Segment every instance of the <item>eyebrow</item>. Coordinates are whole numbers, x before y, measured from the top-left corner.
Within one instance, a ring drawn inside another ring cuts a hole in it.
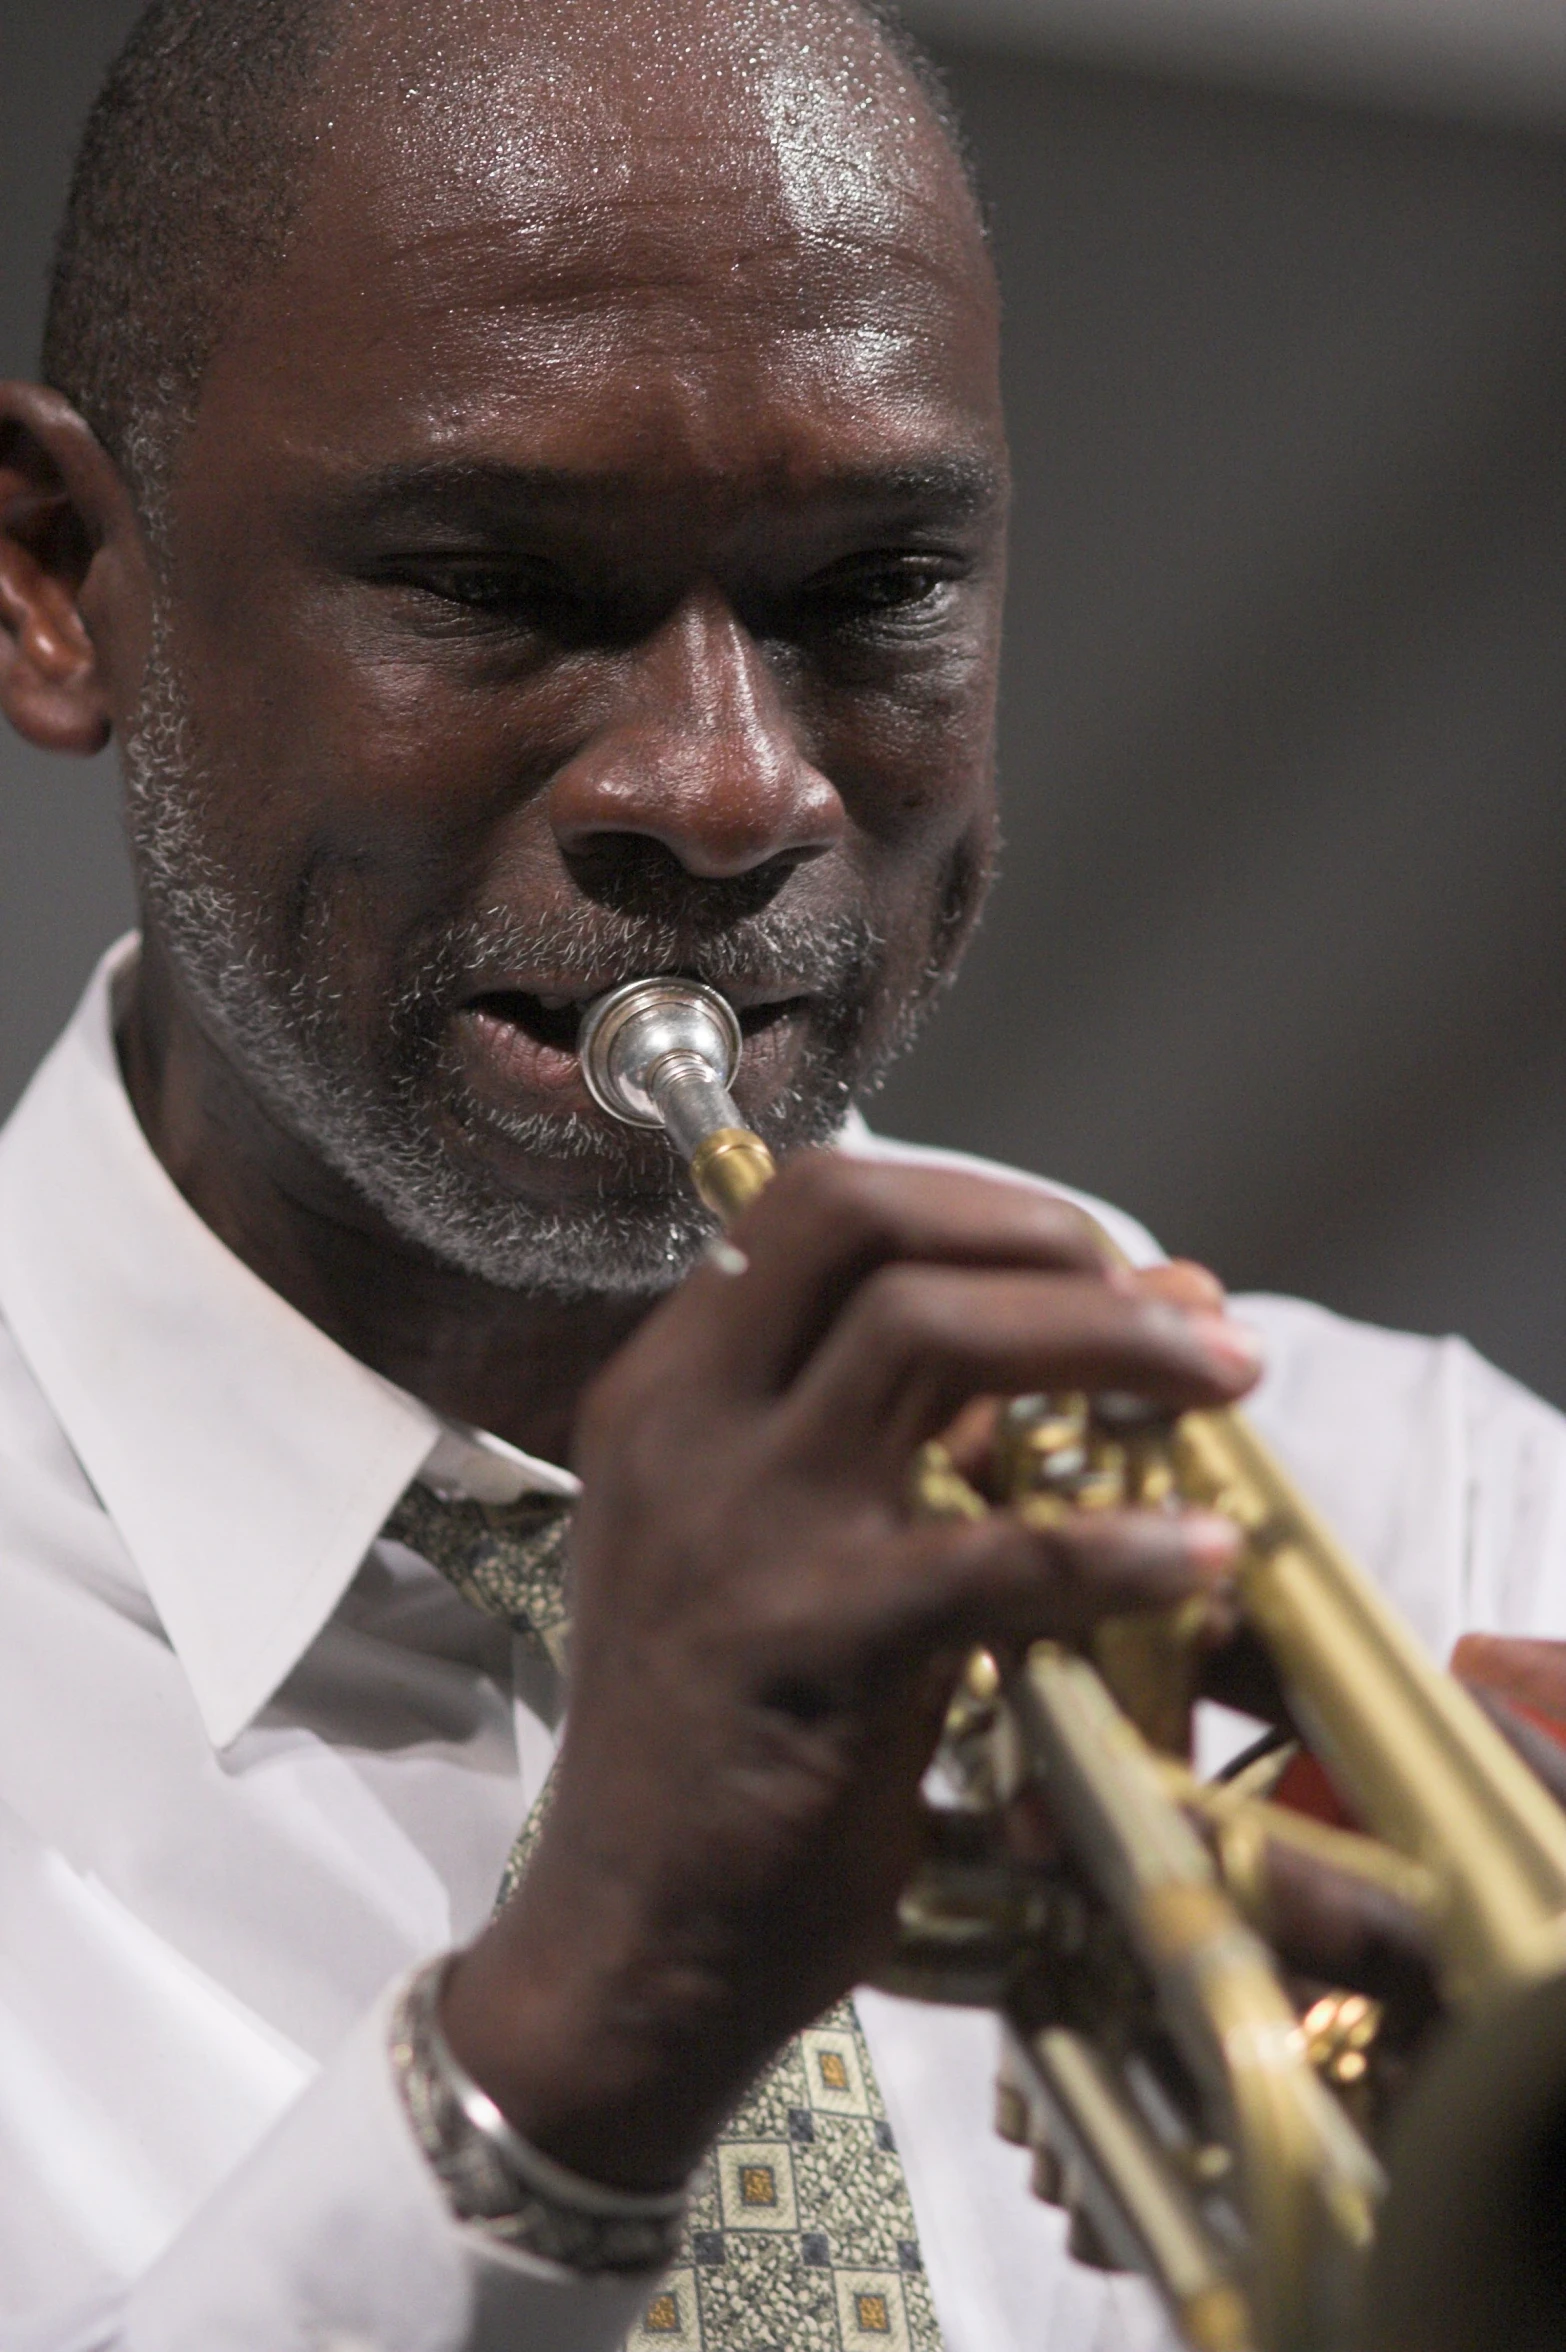
[[[646,494],[647,478],[624,472],[518,466],[486,461],[436,461],[390,466],[341,484],[321,502],[328,526],[450,529],[464,526],[490,530],[544,509],[610,505]],[[981,516],[998,502],[1004,490],[1003,471],[986,457],[939,455],[883,465],[835,470],[797,489],[782,477],[760,476],[760,492],[795,506],[834,506],[882,511],[935,510],[947,521]]]

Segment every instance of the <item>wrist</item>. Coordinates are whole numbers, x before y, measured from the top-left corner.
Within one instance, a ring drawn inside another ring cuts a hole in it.
[[[671,2192],[691,2175],[758,2062],[724,2056],[733,2035],[732,2003],[699,1973],[603,1962],[576,1965],[492,1931],[453,1960],[441,1988],[438,2026],[457,2063],[530,2146],[574,2173],[612,2188],[652,2194]]]
[[[541,2258],[579,2273],[660,2271],[677,2251],[687,2211],[688,2185],[657,2193],[617,2190],[572,2172],[529,2144],[459,2062],[446,2040],[439,2018],[440,1995],[454,1962],[450,1954],[426,1966],[407,1986],[394,2014],[390,2049],[398,2088],[415,2136],[443,2188],[455,2219]]]

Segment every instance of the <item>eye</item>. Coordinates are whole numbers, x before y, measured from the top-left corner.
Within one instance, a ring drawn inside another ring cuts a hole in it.
[[[484,609],[498,609],[537,599],[538,582],[507,567],[488,565],[470,565],[437,569],[430,574],[427,583],[431,590],[451,601]]]
[[[965,568],[953,557],[918,551],[904,553],[878,552],[856,557],[818,577],[807,590],[807,602],[825,621],[841,626],[935,619],[945,608],[949,590]]]
[[[404,558],[387,567],[380,576],[390,584],[412,589],[461,610],[535,628],[563,627],[577,612],[577,602],[566,583],[549,568],[534,561],[517,558]]]

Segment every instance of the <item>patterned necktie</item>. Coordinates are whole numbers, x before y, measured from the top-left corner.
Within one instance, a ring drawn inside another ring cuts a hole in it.
[[[911,2202],[853,2003],[844,2001],[790,2043],[747,2094],[721,2134],[693,2198],[682,2249],[628,2339],[627,2352],[940,2352],[940,2338],[922,2266]],[[440,1497],[417,1483],[405,1493],[383,1531],[437,1568],[473,1606],[503,1619],[563,1676],[569,1627],[565,1560],[570,1505],[534,1495],[500,1508]],[[546,1813],[550,1791],[547,1782],[509,1857],[496,1902],[503,1905],[520,1881]]]

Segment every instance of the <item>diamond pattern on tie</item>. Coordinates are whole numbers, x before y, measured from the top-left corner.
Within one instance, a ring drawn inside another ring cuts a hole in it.
[[[747,2094],[722,2133],[698,2182],[680,2252],[632,2331],[625,2352],[940,2352],[940,2336],[920,2258],[911,2203],[856,2011],[847,2000],[789,2043]],[[473,1606],[505,1620],[565,1675],[568,1629],[566,1554],[570,1504],[534,1495],[503,1509],[442,1497],[417,1484],[404,1495],[383,1531],[440,1570]],[[497,1897],[497,1909],[516,1891],[551,1802],[552,1780],[545,1787],[514,1844]]]
[[[383,1529],[384,1536],[405,1545],[438,1569],[475,1608],[506,1621],[563,1676],[566,1670],[568,1631],[566,1548],[572,1504],[564,1498],[528,1495],[509,1505],[492,1506],[461,1498],[447,1498],[416,1482],[405,1492]]]

